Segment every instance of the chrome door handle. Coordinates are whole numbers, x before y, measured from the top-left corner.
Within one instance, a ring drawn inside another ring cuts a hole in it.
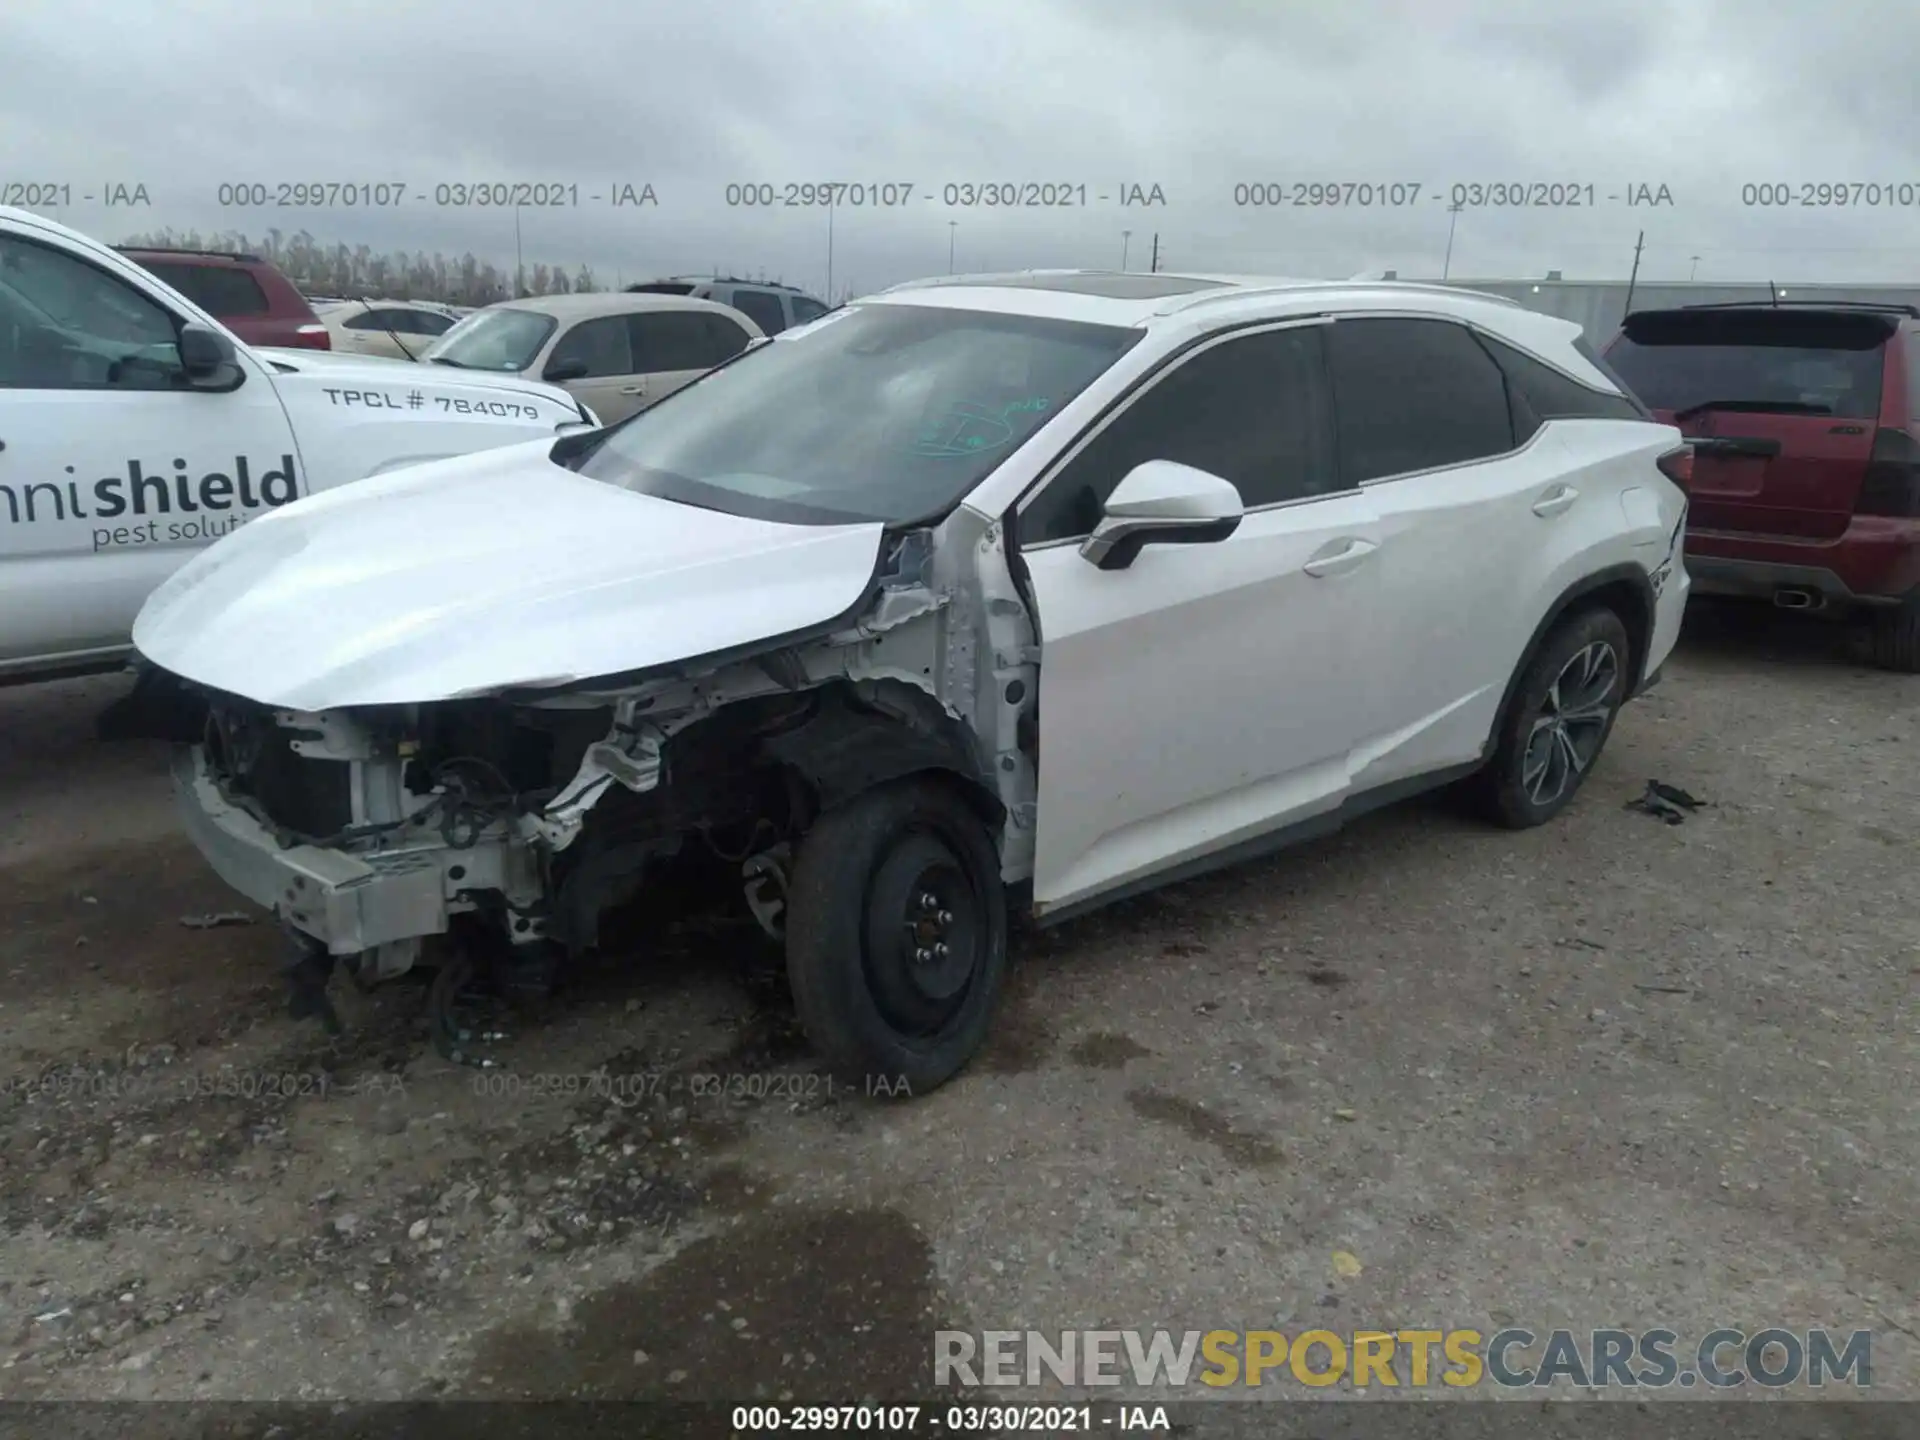
[[[641,396],[647,394],[647,388],[644,382],[636,385],[620,388],[617,393],[627,396]]]
[[[1578,490],[1570,486],[1561,485],[1555,487],[1537,500],[1532,506],[1533,513],[1543,517],[1551,517],[1559,514],[1570,508],[1579,496]]]
[[[1307,575],[1319,578],[1346,572],[1361,564],[1377,550],[1377,544],[1364,539],[1349,537],[1322,550],[1309,559],[1302,568]]]

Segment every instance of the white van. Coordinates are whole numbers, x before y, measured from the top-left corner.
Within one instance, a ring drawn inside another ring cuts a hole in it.
[[[149,594],[192,554],[250,519],[314,491],[410,465],[598,425],[591,411],[556,387],[520,379],[308,350],[252,349],[199,307],[111,248],[36,214],[0,206],[0,682],[113,667],[126,659],[134,617]]]

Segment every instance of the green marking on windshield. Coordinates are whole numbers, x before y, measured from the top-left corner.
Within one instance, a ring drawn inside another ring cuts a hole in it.
[[[1006,403],[997,407],[971,402],[959,402],[924,426],[910,448],[912,453],[929,458],[947,458],[969,455],[1006,445],[1015,437],[1015,417],[1045,413],[1051,402],[1047,397],[1032,397]]]

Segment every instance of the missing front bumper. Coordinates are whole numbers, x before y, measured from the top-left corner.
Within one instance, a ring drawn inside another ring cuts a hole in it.
[[[490,891],[512,896],[535,888],[532,857],[524,843],[506,839],[484,840],[458,849],[433,836],[411,839],[375,851],[356,852],[305,845],[283,847],[253,815],[227,801],[210,773],[203,748],[182,746],[174,751],[173,774],[180,813],[190,838],[215,871],[237,891],[338,956],[353,955],[386,945],[446,932],[451,915],[475,908],[475,894]]]

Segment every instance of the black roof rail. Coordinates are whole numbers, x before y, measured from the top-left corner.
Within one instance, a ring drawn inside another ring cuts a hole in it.
[[[1883,302],[1840,300],[1794,300],[1778,299],[1766,301],[1756,299],[1749,301],[1703,303],[1678,307],[1688,311],[1711,310],[1762,309],[1801,307],[1820,309],[1847,310],[1902,314],[1920,320],[1920,306],[1895,302]]]
[[[647,284],[670,283],[702,283],[744,285],[762,289],[775,290],[804,295],[810,293],[801,288],[783,282],[760,280],[735,275],[682,274],[662,277]]]
[[[249,263],[261,263],[261,258],[258,254],[197,247],[181,247],[138,245],[121,245],[112,248],[121,253],[136,253],[207,256]]]

